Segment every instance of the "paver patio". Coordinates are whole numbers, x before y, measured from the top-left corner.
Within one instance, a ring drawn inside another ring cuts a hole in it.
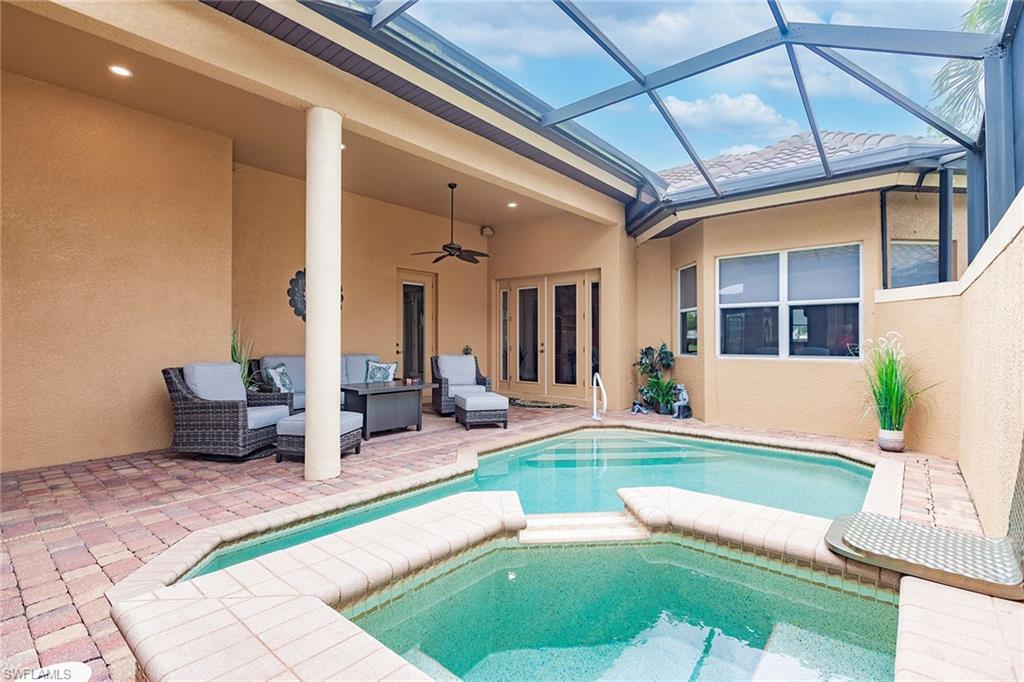
[[[340,478],[319,482],[303,481],[301,462],[275,463],[271,457],[240,463],[197,460],[165,452],[151,452],[11,473],[1,477],[0,523],[3,539],[0,557],[0,603],[3,671],[24,670],[68,660],[86,661],[94,671],[94,680],[135,678],[135,660],[110,617],[105,590],[191,531],[295,503],[316,496],[395,478],[453,462],[457,448],[470,445],[481,450],[512,435],[527,439],[591,423],[589,411],[577,408],[558,410],[511,408],[509,430],[480,428],[467,433],[452,420],[425,413],[423,431],[379,436],[364,444],[360,455],[345,455]],[[974,509],[956,463],[918,453],[895,455],[906,463],[902,508],[902,517],[931,525],[981,532]],[[810,435],[716,426],[715,431],[743,436],[784,436],[791,439],[851,446],[879,455],[874,443]],[[604,424],[682,424],[657,415],[635,416],[621,413],[606,415]],[[688,419],[687,428],[713,428]]]

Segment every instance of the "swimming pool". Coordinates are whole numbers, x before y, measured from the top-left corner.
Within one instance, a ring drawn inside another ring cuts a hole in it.
[[[739,444],[621,429],[586,429],[482,456],[475,474],[285,530],[219,549],[183,577],[190,578],[230,566],[252,558],[458,493],[469,491],[513,490],[517,493],[526,514],[622,510],[623,504],[615,492],[621,487],[672,486],[828,518],[860,510],[871,476],[871,468],[835,457],[784,451]]]
[[[680,679],[687,680],[792,679],[892,680],[898,609],[891,603],[871,600],[665,542],[651,544],[562,546],[496,549],[401,594],[375,609],[358,604],[343,615],[435,679],[500,680]]]

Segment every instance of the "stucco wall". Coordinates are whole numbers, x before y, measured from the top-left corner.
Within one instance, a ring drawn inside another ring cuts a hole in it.
[[[231,197],[231,140],[6,72],[2,84],[3,205],[2,266],[2,469],[7,471],[165,447],[170,441],[171,413],[159,369],[192,361],[228,359],[230,329]]]
[[[1022,190],[1004,221],[989,240],[996,241],[1005,234],[1009,244],[968,287],[961,297],[961,339],[962,384],[960,420],[960,467],[967,482],[986,533],[995,537],[1005,533],[1015,477],[1024,439],[1024,299],[1024,192]],[[937,334],[946,327],[936,320]]]
[[[864,372],[859,361],[836,358],[780,358],[716,357],[715,269],[717,257],[855,242],[862,243],[863,339],[869,338],[878,334],[870,293],[881,286],[879,204],[877,193],[865,193],[704,220],[700,306],[700,339],[704,349],[703,357],[706,389],[704,416],[710,422],[758,427],[816,432],[852,437],[869,437],[875,428],[870,415],[865,416]]]
[[[345,298],[342,315],[342,351],[348,353],[373,352],[388,360],[395,360],[398,337],[398,268],[437,273],[437,308],[438,352],[459,354],[467,343],[476,351],[483,369],[487,370],[487,266],[449,259],[435,266],[427,256],[410,256],[412,252],[434,250],[449,239],[448,219],[345,192],[342,201],[342,275]],[[305,325],[287,306],[287,282],[304,263],[304,181],[236,163],[234,174],[234,215],[232,319],[241,323],[244,336],[255,343],[255,354],[303,353]],[[456,241],[468,248],[489,251],[488,240],[480,235],[478,226],[456,223]]]
[[[688,386],[695,415],[709,422],[822,433],[855,438],[873,438],[877,426],[867,400],[863,364],[852,359],[717,357],[716,349],[715,275],[718,257],[853,242],[862,243],[862,338],[866,340],[893,331],[901,332],[916,372],[916,385],[931,386],[914,409],[907,427],[908,448],[955,458],[960,450],[960,425],[957,418],[961,389],[958,365],[960,306],[954,302],[934,300],[887,304],[883,309],[874,303],[874,292],[881,287],[880,232],[880,201],[875,191],[707,219],[666,240],[652,240],[638,246],[637,345],[655,344],[663,338],[679,347],[677,269],[697,264],[699,355],[677,356],[674,376]],[[890,220],[895,220],[901,238],[923,237],[937,218],[935,195],[892,192],[890,197]],[[959,196],[955,207],[956,229],[963,231],[964,207]],[[940,322],[945,331],[934,328]]]
[[[492,257],[488,261],[490,281],[506,279],[591,270],[600,270],[601,292],[600,316],[601,373],[609,398],[609,409],[619,409],[629,406],[635,391],[632,363],[636,336],[636,257],[634,244],[626,236],[622,225],[604,226],[573,216],[564,215],[509,224],[499,227],[490,242]],[[492,342],[491,355],[496,352]]]

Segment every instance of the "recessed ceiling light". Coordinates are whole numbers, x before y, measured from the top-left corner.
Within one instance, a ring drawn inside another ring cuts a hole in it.
[[[131,77],[134,73],[129,69],[120,65],[111,65],[107,68],[110,72],[120,77]]]
[[[510,202],[507,204],[508,208],[516,208],[518,204],[515,202]]]

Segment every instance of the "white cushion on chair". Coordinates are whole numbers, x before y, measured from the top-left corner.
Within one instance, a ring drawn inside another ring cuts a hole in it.
[[[200,398],[208,400],[241,401],[246,402],[246,392],[241,379],[241,367],[236,363],[197,363],[188,365],[183,368],[183,374],[185,382],[192,391]]]
[[[468,412],[490,410],[507,410],[509,405],[508,398],[499,394],[491,392],[485,392],[483,393],[461,394],[455,396],[455,404]]]
[[[448,397],[454,398],[458,395],[482,394],[486,392],[486,387],[475,384],[461,385],[457,385],[449,384],[448,391]]]
[[[466,385],[471,385],[476,383],[476,363],[475,356],[469,355],[440,355],[438,358],[438,364],[441,375],[448,380],[449,384]]]

